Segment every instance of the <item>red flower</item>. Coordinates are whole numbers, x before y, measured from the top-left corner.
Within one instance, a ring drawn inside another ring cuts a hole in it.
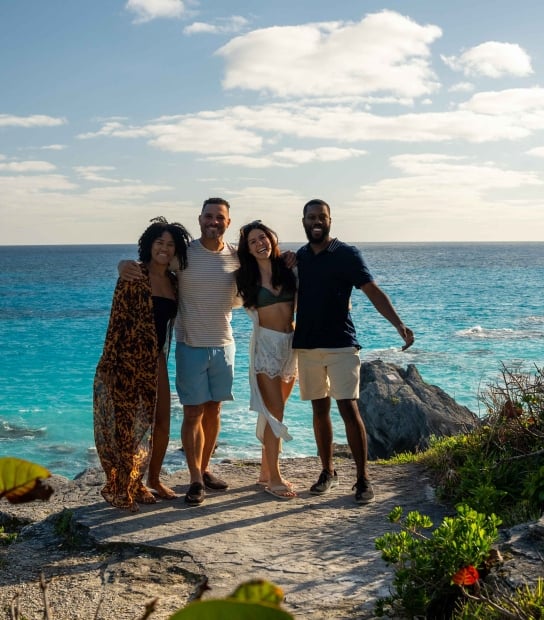
[[[472,565],[465,567],[461,568],[452,578],[452,582],[457,585],[462,586],[466,586],[475,584],[479,579],[479,574],[476,568]]]

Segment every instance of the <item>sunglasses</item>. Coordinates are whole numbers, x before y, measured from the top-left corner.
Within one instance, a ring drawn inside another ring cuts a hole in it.
[[[258,219],[257,219],[245,225],[240,228],[240,234],[244,239],[250,231],[256,228],[261,224],[262,224],[262,220]]]

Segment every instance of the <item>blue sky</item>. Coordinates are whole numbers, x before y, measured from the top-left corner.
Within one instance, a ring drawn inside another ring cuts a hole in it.
[[[285,241],[304,241],[300,209],[309,198],[320,197],[332,204],[333,234],[346,241],[544,241],[544,49],[541,42],[544,6],[541,2],[420,0],[394,2],[309,0],[258,2],[235,0],[77,0],[1,0],[0,15],[0,244],[133,243],[154,215],[181,222],[197,236],[197,218],[203,198],[220,195],[230,200],[232,223],[226,238],[235,241],[240,225],[261,218]]]

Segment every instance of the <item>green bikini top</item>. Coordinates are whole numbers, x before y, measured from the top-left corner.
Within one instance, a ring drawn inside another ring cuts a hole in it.
[[[259,308],[283,302],[290,302],[294,300],[294,292],[288,292],[283,290],[278,294],[276,295],[266,288],[261,286],[258,290],[256,307]]]

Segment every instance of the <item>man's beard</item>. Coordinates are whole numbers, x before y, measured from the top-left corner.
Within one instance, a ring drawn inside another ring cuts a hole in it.
[[[210,239],[215,239],[222,236],[223,232],[225,232],[217,228],[212,228],[206,227],[204,231],[204,237]]]
[[[325,240],[328,236],[330,232],[330,228],[323,225],[319,231],[320,235],[316,235],[313,230],[313,227],[305,227],[305,232],[308,240],[310,244],[319,244]]]

